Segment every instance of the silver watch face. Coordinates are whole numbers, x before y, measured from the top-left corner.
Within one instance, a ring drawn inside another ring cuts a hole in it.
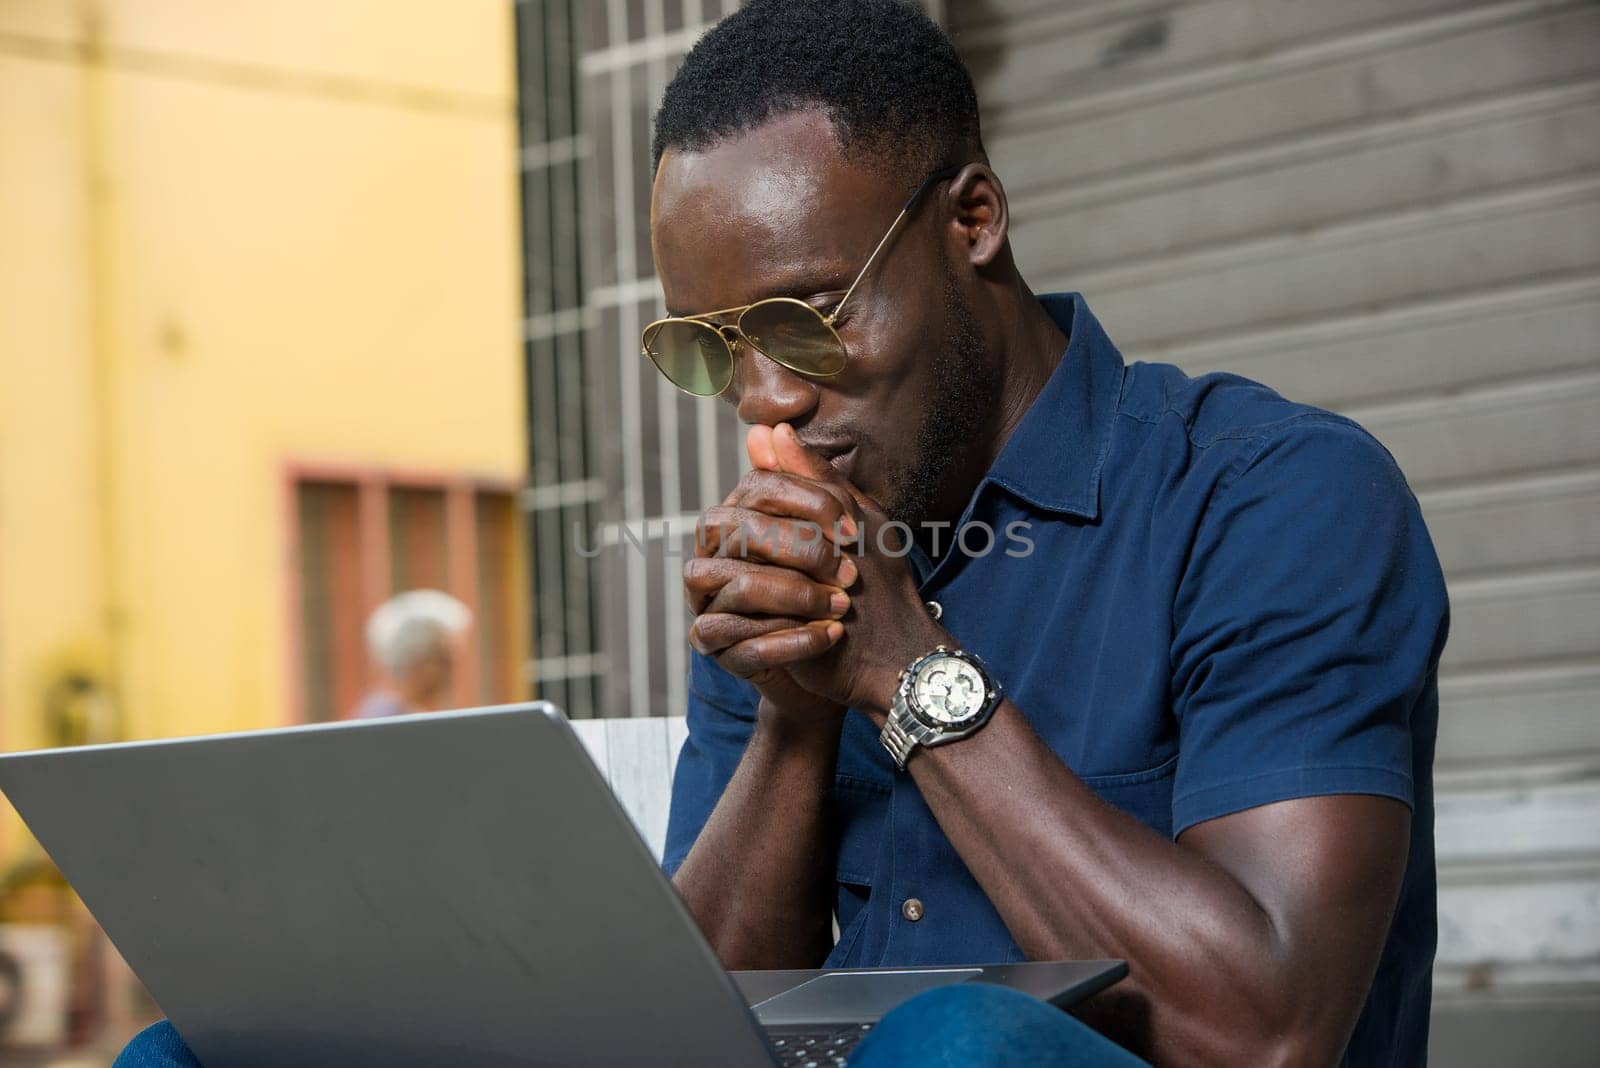
[[[945,725],[959,724],[971,719],[981,711],[986,699],[986,684],[978,669],[964,659],[953,656],[941,656],[926,662],[917,672],[912,693],[918,711],[937,723]]]

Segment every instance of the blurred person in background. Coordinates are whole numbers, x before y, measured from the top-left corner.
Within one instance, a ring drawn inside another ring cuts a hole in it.
[[[389,599],[372,613],[366,625],[366,641],[370,656],[383,673],[383,682],[360,702],[348,718],[363,719],[441,710],[451,705],[455,667],[462,639],[472,625],[472,612],[459,600],[442,591],[425,589],[403,592]]]

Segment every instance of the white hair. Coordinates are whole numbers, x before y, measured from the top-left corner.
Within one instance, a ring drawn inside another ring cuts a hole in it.
[[[368,649],[375,660],[392,675],[400,675],[414,663],[444,647],[449,636],[465,632],[472,624],[472,613],[466,605],[456,598],[440,590],[420,589],[397,594],[373,611],[367,622],[365,633]]]

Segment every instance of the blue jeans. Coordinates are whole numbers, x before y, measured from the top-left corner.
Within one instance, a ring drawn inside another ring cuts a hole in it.
[[[849,1062],[851,1068],[1038,1068],[1046,1065],[1064,1068],[1146,1068],[1145,1063],[1057,1008],[1009,989],[981,983],[970,983],[933,989],[914,997],[890,1012],[856,1049]],[[138,1034],[119,1056],[111,1068],[201,1068],[170,1024],[161,1022]]]

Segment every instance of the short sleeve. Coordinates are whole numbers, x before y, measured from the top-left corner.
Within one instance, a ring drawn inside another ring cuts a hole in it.
[[[675,873],[689,852],[738,765],[754,728],[759,696],[752,685],[729,674],[708,657],[693,652],[688,684],[687,737],[680,751],[673,782],[663,866],[669,876]]]
[[[1432,746],[1437,708],[1427,701],[1449,623],[1444,581],[1416,500],[1388,452],[1356,425],[1328,416],[1296,420],[1242,456],[1235,474],[1218,488],[1199,527],[1174,605],[1173,698],[1181,745],[1173,797],[1174,836],[1195,824],[1241,810],[1292,798],[1344,793],[1377,794],[1413,805],[1414,746]]]

